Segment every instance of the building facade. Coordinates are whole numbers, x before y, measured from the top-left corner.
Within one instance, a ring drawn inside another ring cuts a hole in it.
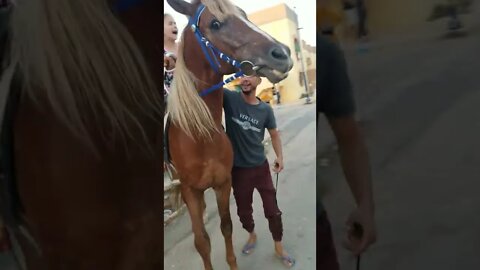
[[[285,4],[280,4],[248,15],[249,19],[261,29],[290,48],[294,65],[287,78],[278,84],[278,88],[280,92],[281,102],[289,102],[297,100],[304,96],[306,92],[303,76],[304,71],[300,59],[302,54],[307,72],[307,83],[309,87],[310,95],[314,90],[316,79],[315,75],[316,65],[316,51],[315,47],[308,45],[304,41],[300,42],[299,35],[297,14],[289,7]],[[264,90],[272,89],[273,85],[267,80],[263,79],[262,83],[258,88],[258,93]],[[301,55],[299,52],[300,47],[302,51]]]

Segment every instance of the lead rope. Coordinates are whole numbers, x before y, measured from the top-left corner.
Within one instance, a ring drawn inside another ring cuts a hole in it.
[[[278,191],[278,185],[279,173],[276,173],[276,185],[275,190]]]
[[[275,192],[275,201],[277,205],[278,208],[277,193],[278,195],[278,185],[279,173],[276,173],[276,177]]]
[[[362,238],[363,234],[363,229],[361,225],[357,223],[355,223],[353,224],[354,228],[354,233],[356,238],[357,236],[360,240]],[[360,253],[357,257],[356,264],[356,270],[360,270],[361,255]]]

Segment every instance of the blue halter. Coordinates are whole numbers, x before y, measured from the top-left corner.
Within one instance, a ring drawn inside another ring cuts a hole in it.
[[[217,56],[222,60],[240,70],[230,77],[223,81],[207,89],[203,90],[198,94],[201,96],[205,96],[234,80],[245,75],[244,71],[242,69],[242,65],[246,64],[251,65],[254,70],[255,68],[252,62],[246,61],[241,62],[230,57],[223,53],[212,44],[202,33],[199,28],[200,17],[206,8],[203,4],[200,4],[194,16],[189,19],[189,24],[195,36],[197,41],[201,47],[204,54],[213,70],[217,73],[220,73],[219,69],[221,66],[217,58]]]
[[[242,71],[242,65],[251,65],[252,70],[256,70],[254,64],[248,61],[244,61],[240,62],[230,57],[223,53],[209,42],[207,38],[202,34],[199,28],[200,17],[206,8],[203,4],[200,4],[196,11],[195,16],[190,18],[189,24],[197,40],[201,47],[204,54],[213,70],[217,73],[220,73],[219,69],[221,65],[217,58],[217,56],[222,60],[240,70],[225,80],[211,87],[200,92],[199,95],[203,97],[218,89],[236,79],[245,75],[244,71]],[[113,7],[113,11],[116,13],[124,12],[137,5],[143,2],[145,0],[119,0]]]

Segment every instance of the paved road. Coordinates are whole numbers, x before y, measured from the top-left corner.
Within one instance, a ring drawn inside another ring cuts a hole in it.
[[[350,69],[357,89],[357,98],[360,110],[359,117],[362,121],[370,150],[374,175],[379,241],[364,257],[362,269],[377,270],[432,270],[479,269],[480,231],[480,197],[478,193],[480,189],[480,115],[479,111],[480,101],[480,56],[477,51],[480,46],[480,23],[478,13],[467,18],[468,36],[452,39],[437,38],[443,29],[432,24],[427,32],[422,32],[399,45],[386,46],[363,55],[349,54]],[[322,186],[325,203],[331,217],[337,244],[341,243],[343,223],[352,205],[352,201],[342,175],[337,156],[333,147],[327,147],[331,141],[331,133],[319,133],[322,147],[321,154],[331,160],[331,166],[317,169],[317,175]],[[354,269],[353,258],[339,247],[342,269]]]
[[[278,202],[284,216],[284,240],[286,247],[298,260],[298,269],[310,270],[315,268],[315,190],[315,105],[303,105],[297,104],[277,107],[275,111],[284,146],[285,163],[286,169],[280,176],[278,187]],[[273,243],[268,228],[268,224],[264,216],[260,196],[255,192],[254,199],[254,217],[256,221],[256,229],[259,236],[259,245],[255,253],[247,257],[241,255],[241,249],[248,235],[242,228],[236,213],[236,206],[232,196],[231,210],[234,227],[234,245],[240,269],[256,269],[273,270],[282,269],[282,264],[273,255]],[[165,269],[188,270],[203,269],[200,257],[193,246],[193,238],[191,234],[189,217],[185,215],[167,227],[165,233]],[[220,221],[216,212],[216,205],[212,192],[207,192],[207,199],[209,219],[206,227],[211,239],[213,264],[216,269],[228,269],[225,259],[225,250],[223,237],[220,231]],[[273,161],[273,151],[269,151],[269,160]]]

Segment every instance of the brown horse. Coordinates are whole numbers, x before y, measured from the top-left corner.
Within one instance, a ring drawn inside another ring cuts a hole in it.
[[[172,162],[180,177],[182,196],[189,210],[197,250],[202,257],[205,269],[213,269],[210,257],[210,241],[203,222],[202,215],[205,208],[204,191],[212,186],[215,191],[221,223],[221,230],[225,238],[227,261],[231,269],[238,269],[232,243],[232,224],[229,207],[229,201],[231,189],[231,171],[233,164],[232,146],[221,125],[222,119],[223,95],[222,86],[216,84],[223,81],[223,75],[235,73],[238,67],[247,73],[247,69],[267,78],[274,83],[285,78],[293,66],[288,47],[280,43],[248,21],[244,13],[227,0],[207,0],[188,2],[181,0],[168,0],[169,4],[178,12],[190,17],[190,26],[184,30],[178,57],[172,89],[168,102],[168,109],[172,123],[168,131],[170,151]],[[218,56],[220,60],[214,61]]]
[[[4,126],[2,157],[9,180],[7,191],[1,195],[10,207],[3,213],[13,212],[7,220],[10,233],[16,240],[16,256],[23,269],[46,270],[115,270],[162,269],[163,244],[162,147],[163,95],[160,90],[162,61],[160,27],[162,20],[162,4],[156,0],[131,1],[113,0],[19,0],[12,11],[9,49],[6,54],[9,65],[17,63],[17,71],[12,82]]]

